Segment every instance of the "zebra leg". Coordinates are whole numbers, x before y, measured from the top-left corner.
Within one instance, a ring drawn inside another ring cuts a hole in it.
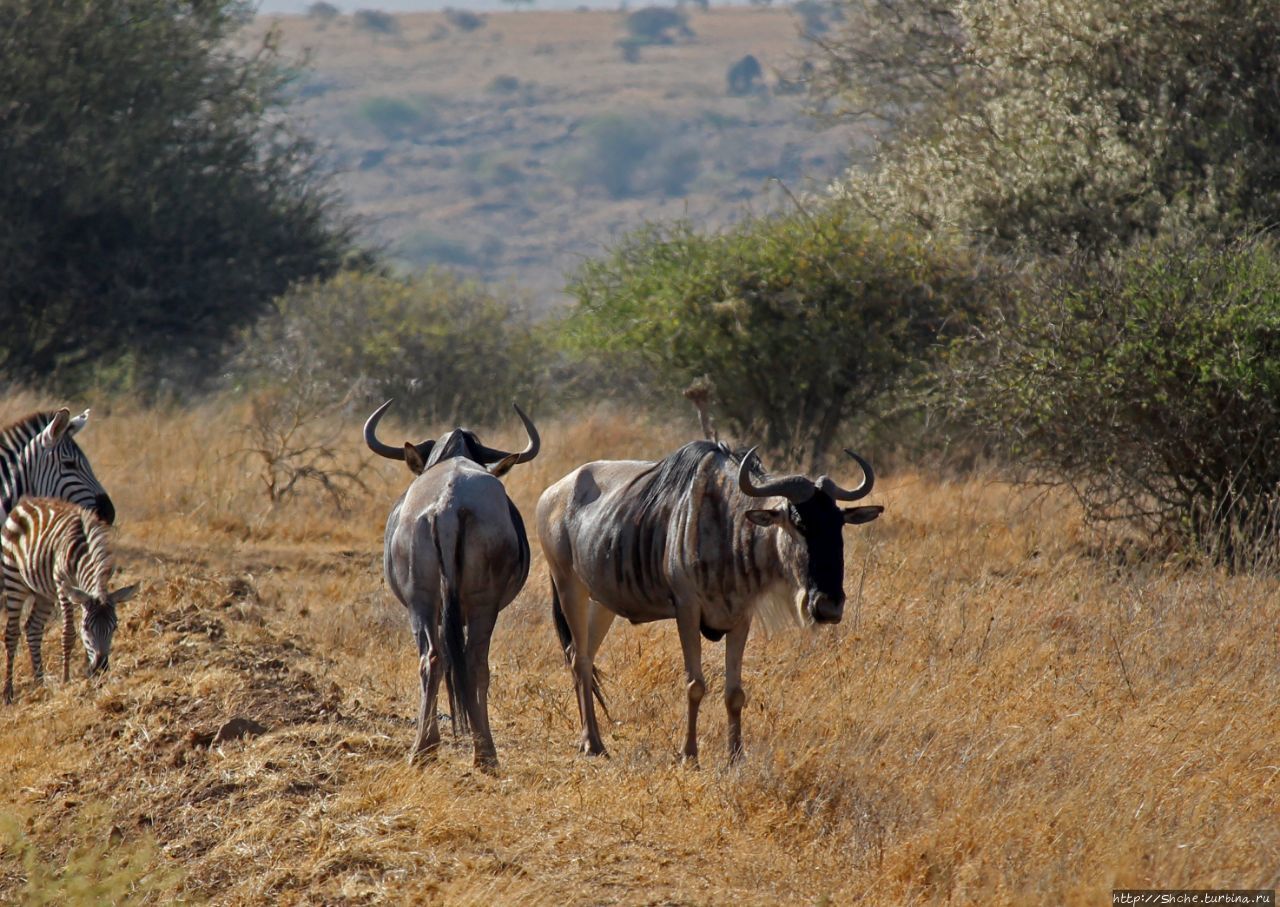
[[[749,618],[728,632],[726,639],[725,670],[725,702],[727,713],[728,747],[730,763],[736,762],[743,754],[741,735],[741,712],[747,700],[741,682],[742,661],[750,628]]]
[[[496,607],[474,611],[467,627],[466,656],[471,684],[471,702],[467,703],[474,744],[474,767],[491,772],[497,769],[498,761],[488,718],[487,698],[490,679],[488,659],[491,638],[498,613]]]
[[[38,687],[43,684],[44,677],[42,659],[42,647],[45,624],[52,609],[53,600],[36,596],[25,625],[25,631],[35,684]]]
[[[436,707],[440,683],[443,673],[437,624],[433,608],[428,608],[429,616],[425,620],[416,606],[411,606],[411,618],[419,653],[419,675],[421,687],[421,699],[417,727],[417,736],[409,757],[410,765],[435,758],[440,742],[440,734]]]
[[[700,609],[675,602],[677,627],[685,665],[686,688],[688,703],[688,718],[686,738],[682,753],[683,762],[697,768],[698,761],[697,724],[699,708],[706,689],[701,663]]]
[[[62,679],[64,684],[70,681],[71,660],[73,655],[75,634],[74,620],[75,616],[75,605],[68,599],[60,595],[59,604],[62,611],[62,664],[63,668]]]
[[[13,666],[19,642],[20,616],[24,601],[12,587],[6,587],[4,604],[6,613],[6,623],[4,636],[6,649],[6,675],[3,696],[5,704],[11,703],[13,699]]]

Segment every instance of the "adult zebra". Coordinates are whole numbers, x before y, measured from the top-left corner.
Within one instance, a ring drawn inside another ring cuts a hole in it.
[[[87,458],[73,438],[88,421],[89,409],[74,418],[66,407],[53,412],[40,412],[29,415],[0,430],[0,523],[23,496],[64,499],[90,510],[106,523],[113,523],[115,516],[114,505],[94,474]]]

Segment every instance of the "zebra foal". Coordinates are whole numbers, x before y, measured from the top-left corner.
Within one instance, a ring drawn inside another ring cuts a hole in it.
[[[117,625],[116,606],[134,596],[136,584],[111,592],[108,587],[115,565],[109,548],[106,524],[88,510],[64,500],[48,498],[23,498],[9,513],[0,532],[0,560],[3,566],[3,599],[6,615],[5,635],[6,667],[4,702],[13,701],[13,666],[18,644],[20,615],[25,602],[33,602],[24,630],[37,686],[44,680],[41,653],[44,628],[55,601],[59,602],[63,617],[63,681],[69,681],[71,652],[74,644],[76,605],[82,612],[79,630],[89,665],[90,675],[107,669],[113,633]]]

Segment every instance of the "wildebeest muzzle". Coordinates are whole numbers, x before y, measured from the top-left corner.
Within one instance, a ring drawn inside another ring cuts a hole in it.
[[[821,593],[810,591],[808,604],[810,615],[816,623],[825,623],[830,624],[839,623],[842,619],[844,604],[844,597],[835,598]]]

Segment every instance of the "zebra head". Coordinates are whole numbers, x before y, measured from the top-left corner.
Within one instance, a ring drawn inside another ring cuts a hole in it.
[[[778,546],[781,561],[798,593],[796,601],[801,620],[810,619],[817,623],[837,623],[841,620],[846,596],[843,587],[844,558],[843,525],[868,523],[882,514],[883,506],[839,508],[836,501],[854,501],[869,495],[874,483],[874,473],[869,463],[853,452],[846,450],[863,471],[863,480],[857,488],[847,491],[826,475],[815,482],[802,475],[770,478],[758,464],[758,458],[753,447],[741,461],[739,472],[739,487],[748,497],[755,498],[781,497],[787,500],[785,506],[769,509],[753,509],[746,512],[746,518],[759,527],[779,527]],[[757,482],[753,472],[762,480]]]
[[[118,623],[116,610],[117,606],[133,597],[137,590],[137,583],[103,595],[93,595],[75,587],[68,590],[69,598],[83,609],[83,617],[80,623],[80,633],[88,662],[88,674],[92,676],[108,669],[112,639]]]
[[[115,511],[113,503],[95,475],[86,456],[74,439],[89,419],[89,409],[74,418],[65,407],[48,417],[48,422],[21,447],[14,472],[18,486],[12,500],[6,502],[10,508],[21,495],[58,498],[67,500],[92,511],[107,524],[114,523]]]

